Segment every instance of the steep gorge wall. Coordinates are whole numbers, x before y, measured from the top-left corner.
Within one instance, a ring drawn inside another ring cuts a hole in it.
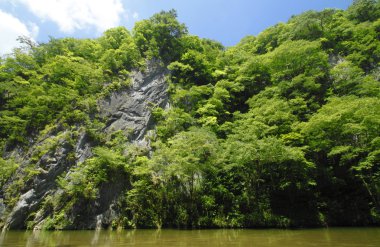
[[[16,183],[22,195],[11,205],[7,205],[0,201],[0,218],[4,229],[22,229],[27,227],[27,222],[32,220],[35,229],[41,228],[45,221],[52,213],[44,209],[42,204],[46,198],[62,193],[57,183],[58,177],[70,174],[70,169],[76,166],[92,156],[93,145],[83,128],[76,127],[78,134],[74,135],[65,130],[57,130],[51,131],[41,140],[32,145],[24,152],[14,151],[8,155],[17,156],[21,165],[11,179],[1,188],[2,192],[12,189]],[[122,91],[112,93],[108,98],[98,100],[99,116],[106,121],[102,133],[109,134],[120,130],[124,133],[129,133],[128,137],[129,141],[141,145],[148,145],[144,138],[148,130],[154,128],[151,112],[152,106],[166,107],[168,103],[167,86],[165,79],[168,70],[151,61],[144,72],[135,71],[131,73],[132,84],[130,88]],[[115,204],[118,198],[127,189],[121,180],[116,182],[108,183],[100,188],[99,197],[93,205],[82,205],[89,208],[84,215],[71,215],[71,222],[76,223],[67,228],[74,229],[93,229],[105,225],[109,225],[118,214]],[[39,157],[38,160],[33,160],[33,153],[50,140],[54,140],[55,144],[53,149]],[[35,174],[26,171],[32,166]]]

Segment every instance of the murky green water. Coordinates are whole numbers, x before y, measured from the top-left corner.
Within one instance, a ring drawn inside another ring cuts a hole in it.
[[[40,231],[34,232],[26,231],[11,231],[5,232],[0,235],[0,246],[25,246],[29,247],[40,246],[58,246],[62,247],[87,246],[160,246],[164,247],[179,246],[209,247],[218,246],[231,246],[280,247],[315,246],[322,247],[326,246],[337,247],[355,246],[356,247],[380,247],[380,228],[333,228],[329,229],[291,230],[147,230],[113,231],[68,231],[52,232]]]

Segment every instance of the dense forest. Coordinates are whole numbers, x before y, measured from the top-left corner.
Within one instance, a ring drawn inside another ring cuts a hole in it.
[[[96,39],[51,38],[49,42],[37,44],[25,37],[19,37],[22,46],[0,60],[0,200],[0,226],[6,226],[13,209],[21,207],[28,191],[47,173],[59,150],[67,150],[62,161],[66,167],[54,178],[54,184],[25,212],[26,216],[16,228],[67,229],[87,228],[78,224],[100,205],[102,191],[119,194],[113,201],[114,213],[111,221],[101,227],[132,228],[285,227],[380,225],[380,3],[376,0],[355,0],[347,10],[327,9],[320,12],[309,11],[267,29],[256,36],[246,36],[234,47],[225,47],[216,41],[205,39],[189,34],[186,26],[178,21],[176,11],[164,11],[137,23],[131,31],[123,27],[112,28]],[[133,138],[133,129],[104,131],[109,120],[99,111],[99,102],[131,88],[133,71],[149,71],[151,66],[161,67],[165,78],[169,99],[166,105],[149,104],[152,117],[142,145]],[[91,156],[83,160],[77,160],[75,144],[83,132],[91,149]]]

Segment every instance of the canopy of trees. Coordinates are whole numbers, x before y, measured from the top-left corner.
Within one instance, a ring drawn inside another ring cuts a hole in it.
[[[48,228],[64,228],[63,214],[81,200],[94,201],[102,185],[122,179],[126,189],[122,200],[123,216],[115,225],[123,227],[174,227],[187,228],[210,227],[293,227],[339,225],[380,225],[380,3],[374,0],[355,0],[347,11],[327,9],[320,12],[310,11],[293,17],[286,23],[279,23],[256,36],[248,36],[235,46],[226,48],[218,42],[189,35],[185,25],[177,21],[175,11],[161,12],[148,19],[137,23],[131,32],[122,27],[107,30],[99,39],[52,39],[47,43],[36,45],[25,41],[25,46],[14,50],[13,55],[0,59],[0,143],[4,154],[16,148],[26,148],[50,129],[71,130],[79,126],[86,129],[95,147],[94,156],[73,169],[69,176],[61,177],[56,183],[64,190],[57,202],[66,203],[64,208],[53,208]],[[143,69],[150,59],[161,63],[171,71],[168,79],[171,108],[166,110],[157,107],[152,110],[156,124],[155,134],[151,139],[151,152],[128,144],[128,138],[117,132],[107,138],[101,131],[104,124],[97,114],[96,101],[112,92],[128,87],[128,73],[133,69]],[[0,161],[0,186],[4,185],[18,167],[15,161],[5,155]],[[14,195],[18,189],[4,194]]]

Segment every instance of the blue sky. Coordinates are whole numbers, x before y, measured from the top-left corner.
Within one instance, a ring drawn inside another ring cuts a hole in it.
[[[12,47],[17,46],[16,38],[21,35],[31,36],[37,42],[47,42],[50,36],[57,38],[65,37],[92,38],[100,36],[105,29],[122,25],[131,30],[136,21],[148,18],[152,15],[162,10],[176,9],[178,13],[178,19],[188,26],[190,33],[206,38],[217,40],[227,46],[233,45],[246,35],[256,35],[265,29],[279,22],[285,22],[292,16],[308,10],[321,10],[325,8],[334,8],[345,9],[351,4],[352,0],[227,0],[194,0],[190,1],[182,0],[0,0],[0,54],[9,53]]]

